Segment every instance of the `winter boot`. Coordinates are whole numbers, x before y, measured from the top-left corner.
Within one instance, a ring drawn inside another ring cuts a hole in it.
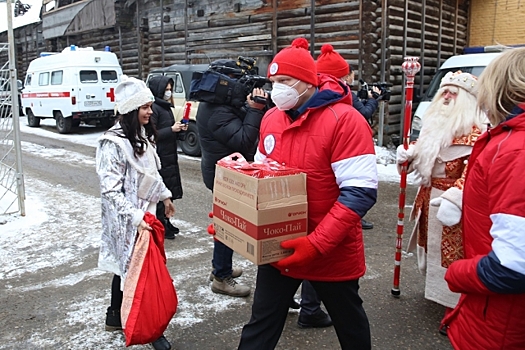
[[[178,232],[178,229],[172,225],[171,224],[169,220],[170,219],[164,219],[163,222],[164,227],[165,231],[165,239],[171,239],[169,240],[175,239],[175,234],[179,233]],[[177,231],[176,232],[170,228],[172,228],[177,229]]]
[[[179,228],[178,228],[173,225],[169,219],[166,219],[166,223],[165,228],[169,230],[175,234],[178,234],[180,232]]]
[[[231,277],[233,278],[237,278],[241,276],[243,272],[243,270],[242,269],[237,267],[233,267]],[[215,276],[214,277],[213,270],[210,274],[209,279],[211,281],[213,281]]]
[[[121,319],[120,310],[112,310],[108,307],[106,315],[105,330],[108,331],[115,331],[122,330],[122,326]]]
[[[222,279],[215,277],[212,284],[211,288],[214,293],[224,294],[235,297],[245,297],[249,295],[251,291],[250,287],[238,283],[230,276],[227,277]]]
[[[164,335],[162,335],[162,336],[153,342],[151,343],[152,347],[156,350],[169,350],[171,349],[171,345]]]

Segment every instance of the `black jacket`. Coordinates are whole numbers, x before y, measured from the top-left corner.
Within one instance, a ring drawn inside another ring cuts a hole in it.
[[[163,99],[165,89],[169,82],[173,85],[173,80],[165,76],[155,76],[150,79],[148,83],[150,89],[155,97],[155,101],[152,107],[153,113],[150,120],[156,128],[158,134],[157,145],[157,150],[161,163],[161,168],[160,173],[166,186],[172,193],[172,199],[178,199],[182,198],[183,193],[178,162],[177,145],[177,139],[181,137],[184,132],[174,133],[171,128],[175,122],[175,119],[171,109],[172,105],[167,101]]]
[[[203,180],[208,189],[213,190],[213,186],[216,162],[222,158],[235,152],[241,153],[247,160],[252,161],[257,147],[260,124],[265,111],[246,107],[240,109],[232,106],[213,104],[200,101],[196,117],[202,155],[201,164],[201,168]]]
[[[352,91],[352,104],[355,109],[362,115],[363,115],[368,122],[371,123],[372,119],[372,117],[378,106],[378,101],[373,98],[366,99],[364,103],[359,100],[361,99],[358,98],[356,93]]]

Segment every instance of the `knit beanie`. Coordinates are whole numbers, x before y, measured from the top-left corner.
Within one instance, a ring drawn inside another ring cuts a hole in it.
[[[318,82],[317,72],[315,62],[308,50],[309,46],[308,41],[304,38],[298,38],[292,41],[291,46],[285,48],[278,52],[270,64],[268,71],[268,77],[276,75],[286,75],[300,80],[307,83],[317,86]]]
[[[469,93],[476,97],[477,93],[477,88],[476,90],[477,82],[477,77],[469,73],[464,73],[460,70],[455,72],[449,72],[443,77],[441,81],[440,88],[452,85],[463,89]]]
[[[330,74],[338,78],[342,78],[350,73],[349,65],[339,53],[334,50],[333,46],[329,44],[326,44],[321,47],[321,54],[318,56],[316,64],[318,73]]]
[[[120,82],[115,89],[116,107],[119,114],[126,114],[139,108],[147,103],[156,101],[153,94],[143,81],[123,74]]]

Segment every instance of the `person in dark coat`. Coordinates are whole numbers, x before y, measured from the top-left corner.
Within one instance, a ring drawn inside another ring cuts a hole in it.
[[[330,74],[342,80],[350,87],[353,85],[355,72],[352,69],[351,65],[347,63],[341,55],[333,49],[333,46],[329,44],[324,44],[321,49],[321,53],[316,62],[318,73],[323,74]],[[372,117],[378,107],[378,100],[381,96],[380,88],[373,86],[371,91],[368,91],[368,99],[361,101],[355,92],[351,91],[352,99],[352,105],[372,126]],[[362,229],[373,229],[373,223],[361,218]]]
[[[179,167],[178,163],[177,144],[177,140],[183,140],[185,135],[183,131],[187,130],[187,125],[179,122],[175,122],[175,119],[171,107],[173,107],[173,91],[174,83],[173,79],[160,75],[151,78],[148,83],[150,89],[155,97],[155,101],[152,106],[153,113],[151,117],[151,122],[155,126],[158,135],[157,144],[157,153],[161,162],[161,168],[160,173],[166,186],[172,193],[172,200],[179,199],[183,197],[183,192]],[[164,224],[165,230],[165,238],[170,239],[175,239],[175,234],[179,233],[179,229],[171,224],[171,222],[163,215],[164,211],[164,205],[160,201],[157,206],[157,218]]]
[[[200,101],[196,117],[202,156],[201,161],[201,168],[203,181],[207,188],[213,191],[215,168],[217,161],[235,152],[239,152],[249,161],[253,161],[258,139],[260,123],[265,111],[265,105],[257,103],[250,98],[253,96],[269,97],[264,90],[256,88],[247,96],[244,106],[233,106],[229,104],[214,104]],[[213,268],[212,275],[213,282],[211,288],[214,293],[219,293],[237,297],[247,297],[250,293],[250,287],[237,283],[234,279],[242,274],[242,270],[238,268],[232,268],[232,259],[233,251],[228,247],[218,240],[214,240],[214,247],[212,264]],[[218,67],[216,71],[234,78],[240,78],[232,73],[237,67],[236,62],[231,60],[218,60],[212,62],[212,66]],[[220,71],[220,67],[225,67],[225,72]]]

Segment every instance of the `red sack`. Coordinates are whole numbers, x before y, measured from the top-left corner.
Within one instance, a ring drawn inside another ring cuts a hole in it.
[[[152,231],[142,230],[139,234],[132,256],[129,269],[124,283],[123,300],[121,311],[121,316],[126,342],[126,346],[151,343],[159,338],[164,332],[177,309],[178,301],[173,282],[166,265],[166,258],[164,250],[164,228],[161,222],[152,214],[146,212],[144,220],[152,227]]]

